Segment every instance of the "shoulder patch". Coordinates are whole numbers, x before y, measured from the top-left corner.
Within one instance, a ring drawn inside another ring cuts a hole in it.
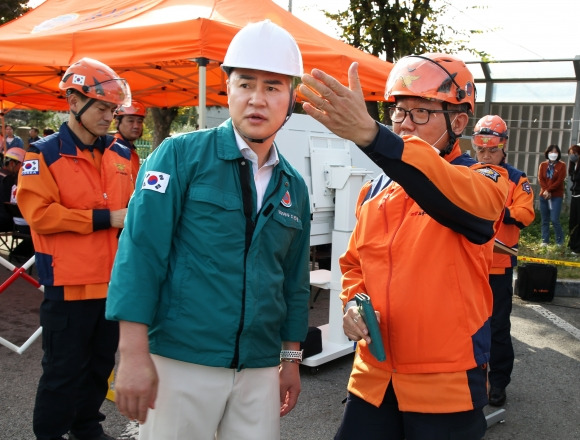
[[[25,160],[22,166],[22,174],[23,176],[28,175],[38,175],[39,173],[39,160],[37,159],[33,159],[29,160]]]
[[[170,179],[170,175],[165,173],[154,171],[149,171],[145,173],[142,185],[142,189],[146,189],[151,190],[162,193],[165,193]]]
[[[495,182],[497,182],[500,176],[498,172],[493,169],[489,167],[484,167],[486,168],[481,168],[474,170],[477,172],[491,179]]]
[[[528,194],[532,193],[531,192],[531,187],[530,183],[526,181],[522,185],[522,189]]]

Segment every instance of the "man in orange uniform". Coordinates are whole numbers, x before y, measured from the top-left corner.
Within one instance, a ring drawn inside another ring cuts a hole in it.
[[[389,110],[394,133],[371,118],[367,113],[355,63],[349,68],[349,89],[316,68],[304,77],[300,91],[305,100],[304,110],[338,135],[351,140],[382,168],[386,175],[363,186],[356,206],[357,222],[345,254],[340,258],[343,290],[341,296],[344,306],[343,329],[349,338],[359,342],[348,387],[348,396],[342,423],[335,439],[384,439],[431,440],[446,439],[481,440],[487,427],[483,409],[487,402],[487,363],[489,359],[492,294],[488,279],[492,256],[493,238],[498,228],[508,191],[507,173],[499,167],[478,163],[461,152],[457,139],[462,133],[475,106],[475,89],[472,75],[461,60],[444,54],[409,55],[397,62],[387,80],[386,100],[394,104]],[[380,327],[387,359],[383,363],[376,360],[368,349],[368,330],[352,300],[358,292],[368,293],[380,317]]]
[[[115,117],[117,126],[117,131],[114,135],[118,142],[128,147],[131,151],[132,172],[134,181],[140,168],[140,159],[134,142],[142,136],[143,130],[144,119],[146,115],[146,109],[144,105],[134,99],[129,107],[120,106],[115,113]]]
[[[507,170],[509,177],[509,191],[502,223],[496,237],[502,243],[512,248],[517,248],[521,229],[531,224],[535,217],[534,206],[534,195],[526,174],[505,162],[508,131],[505,121],[497,115],[488,115],[480,119],[474,128],[472,144],[479,162],[501,166]],[[512,308],[513,284],[513,269],[517,264],[517,258],[504,253],[494,252],[493,263],[489,278],[493,294],[493,310],[491,322],[491,351],[489,365],[489,379],[490,385],[489,404],[493,406],[502,406],[506,399],[505,389],[509,383],[514,361],[514,352],[510,332],[510,316]]]
[[[58,134],[42,139],[31,146],[26,155],[18,185],[18,205],[31,228],[40,283],[44,285],[44,300],[40,308],[40,322],[43,328],[43,372],[39,382],[33,418],[33,429],[38,440],[61,440],[68,431],[68,439],[79,440],[113,439],[103,432],[101,424],[105,417],[99,411],[108,390],[107,380],[114,366],[118,339],[118,323],[106,320],[104,315],[108,284],[117,248],[117,237],[124,224],[127,204],[134,188],[131,172],[130,150],[106,134],[118,105],[130,104],[130,91],[127,83],[105,64],[87,57],[69,66],[58,86],[65,91],[69,109],[69,119],[61,127]]]

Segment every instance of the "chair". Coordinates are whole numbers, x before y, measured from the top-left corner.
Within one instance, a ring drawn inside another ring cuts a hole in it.
[[[330,289],[331,279],[331,270],[323,269],[316,270],[310,271],[310,285],[317,289],[310,303],[312,309],[312,304],[316,301],[321,290]],[[311,291],[311,299],[314,292]]]
[[[12,260],[22,260],[27,261],[34,253],[34,249],[29,225],[24,220],[17,204],[5,202],[4,204],[9,213],[12,217],[13,221],[13,229],[11,233],[12,239],[10,243],[9,256],[8,260],[12,262]]]
[[[8,218],[12,219],[12,215],[8,212],[8,208],[4,208],[0,207],[0,209],[5,209],[6,213],[5,215],[6,219],[5,219],[7,224],[3,221],[0,227],[0,244],[0,250],[9,254],[11,249],[12,241],[13,223],[13,219],[8,224]],[[3,220],[5,216],[0,216]]]
[[[8,252],[10,252],[10,248],[11,244],[9,241],[12,234],[12,231],[0,231],[0,248],[7,251]]]

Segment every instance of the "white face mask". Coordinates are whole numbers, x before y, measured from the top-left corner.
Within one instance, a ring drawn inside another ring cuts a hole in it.
[[[558,153],[549,153],[548,156],[549,160],[552,161],[556,161],[558,158]]]

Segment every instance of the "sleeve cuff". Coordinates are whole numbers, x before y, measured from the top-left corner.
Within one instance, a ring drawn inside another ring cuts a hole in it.
[[[105,209],[101,210],[93,210],[93,231],[103,230],[111,228],[110,217],[110,211]]]
[[[384,125],[377,122],[379,130],[374,140],[366,147],[361,148],[371,159],[378,156],[390,159],[401,159],[404,146],[404,142],[402,138],[397,135]]]

